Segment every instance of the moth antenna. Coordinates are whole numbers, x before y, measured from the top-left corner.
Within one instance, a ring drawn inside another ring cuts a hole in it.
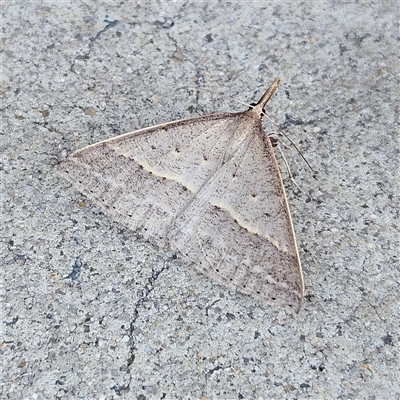
[[[282,129],[280,129],[279,125],[276,123],[263,111],[263,115],[266,118],[277,128],[278,132],[286,138],[296,150],[301,157],[305,162],[310,169],[311,171],[315,172],[315,171],[311,166],[305,157],[296,145],[288,136]]]
[[[294,183],[297,188],[305,195],[311,198],[303,189],[299,186],[294,178],[289,165],[285,156],[284,153],[279,145],[275,146],[278,148],[282,157],[289,175],[290,180]]]
[[[289,176],[290,179],[295,186],[306,196],[311,200],[312,200],[318,203],[321,203],[321,201],[317,199],[314,198],[304,191],[296,181],[294,178],[284,153],[279,145],[275,146],[279,149],[281,155],[287,169]],[[278,138],[277,138],[280,143],[285,145],[285,143]]]

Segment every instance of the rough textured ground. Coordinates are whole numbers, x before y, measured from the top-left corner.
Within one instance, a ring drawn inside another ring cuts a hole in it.
[[[396,1],[334,2],[107,2],[101,1],[47,2],[2,2],[1,143],[2,172],[1,177],[1,399],[400,399],[399,330],[400,311],[399,222],[399,65],[398,38],[399,5]],[[258,98],[277,75],[284,81],[268,107],[269,115],[284,128],[316,171],[316,178],[292,147],[284,151],[301,189],[322,202],[311,201],[285,179],[305,276],[306,296],[300,315],[293,317],[242,294],[233,293],[207,279],[166,250],[158,249],[104,215],[78,192],[54,173],[54,167],[73,150],[122,133],[159,123],[215,111],[238,111],[247,108],[231,100],[229,96],[250,103]]]

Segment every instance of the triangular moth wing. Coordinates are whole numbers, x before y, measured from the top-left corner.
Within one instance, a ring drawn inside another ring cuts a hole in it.
[[[233,135],[240,114],[226,113],[218,113],[172,122],[128,133],[84,148],[75,152],[58,166],[58,172],[97,204],[117,221],[134,230],[139,230],[144,237],[151,237],[161,245],[168,245],[165,241],[166,233],[175,217],[185,209],[192,200],[199,188],[212,177],[216,170],[221,166],[225,151]]]
[[[182,215],[177,218],[169,234],[172,249],[176,249],[193,261],[198,269],[218,282],[238,291],[262,298],[268,302],[288,307],[294,311],[299,311],[303,294],[303,279],[290,215],[280,174],[269,138],[262,132],[260,120],[246,121],[247,137],[239,146],[233,156],[218,171],[197,194],[196,198]],[[242,118],[246,118],[245,112]]]

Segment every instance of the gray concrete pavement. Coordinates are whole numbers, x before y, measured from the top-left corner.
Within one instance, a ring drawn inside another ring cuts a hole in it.
[[[223,2],[16,2],[2,3],[1,259],[1,399],[400,399],[399,328],[399,122],[398,35],[399,7],[397,2]],[[159,249],[110,219],[54,172],[54,167],[74,150],[113,136],[158,123],[215,111],[240,111],[246,108],[228,96],[250,103],[256,100],[277,75],[283,83],[266,110],[285,130],[317,172],[315,177],[292,147],[284,151],[301,189],[322,202],[311,201],[285,179],[304,271],[306,295],[301,313],[296,318],[213,283],[168,251]]]

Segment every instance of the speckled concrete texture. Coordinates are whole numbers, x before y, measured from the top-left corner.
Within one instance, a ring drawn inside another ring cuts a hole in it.
[[[78,1],[2,2],[1,151],[1,399],[400,399],[399,323],[400,319],[399,213],[399,4],[395,1],[332,2],[179,2]],[[158,123],[216,111],[241,111],[246,108],[229,97],[250,103],[257,99],[277,75],[283,83],[266,110],[294,141],[317,173],[311,172],[293,147],[284,150],[296,180],[304,191],[320,201],[311,200],[285,179],[305,277],[306,296],[302,310],[295,317],[213,283],[166,249],[160,249],[111,220],[53,171],[55,166],[74,150],[113,136]]]

